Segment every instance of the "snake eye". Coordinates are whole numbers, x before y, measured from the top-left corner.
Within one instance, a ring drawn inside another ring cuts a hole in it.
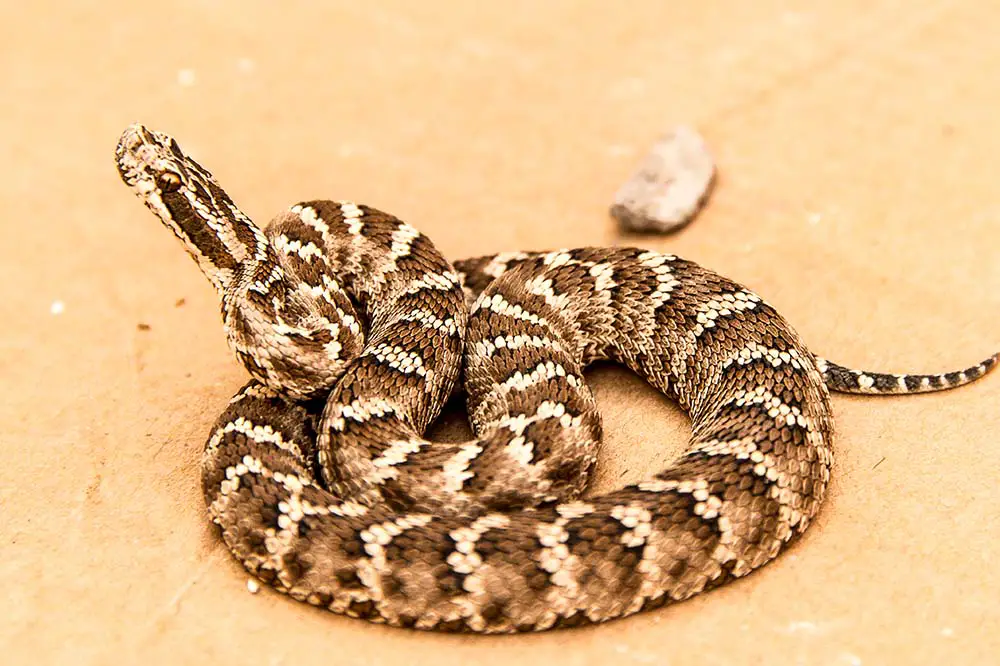
[[[181,179],[177,174],[166,170],[157,177],[157,186],[164,192],[169,193],[177,191],[181,185]]]

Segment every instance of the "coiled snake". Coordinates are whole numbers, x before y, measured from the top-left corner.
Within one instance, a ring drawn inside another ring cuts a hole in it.
[[[997,356],[967,370],[943,375],[887,375],[854,371],[816,358],[779,314],[753,292],[688,260],[635,248],[596,248],[502,254],[450,264],[424,235],[384,212],[347,202],[313,201],[294,205],[262,231],[241,213],[215,180],[169,137],[134,124],[121,137],[115,158],[123,180],[182,242],[220,294],[227,341],[253,377],[219,418],[205,448],[202,471],[205,502],[229,549],[253,575],[297,599],[354,617],[400,626],[449,631],[502,632],[537,630],[609,620],[690,597],[767,564],[814,520],[826,493],[833,457],[829,391],[908,393],[955,387],[980,377],[996,364]],[[623,363],[680,404],[692,421],[691,446],[670,466],[640,483],[594,498],[580,499],[601,438],[601,420],[582,374],[587,364],[603,358]],[[475,440],[459,444],[433,443],[421,437],[459,380],[461,362]]]

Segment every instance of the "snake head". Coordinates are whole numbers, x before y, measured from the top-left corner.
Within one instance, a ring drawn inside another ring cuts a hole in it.
[[[132,124],[122,134],[116,147],[116,164],[122,180],[182,242],[188,252],[220,293],[225,291],[233,281],[241,264],[249,258],[259,257],[266,252],[267,244],[262,233],[237,207],[209,172],[182,151],[177,142],[166,134],[151,130],[140,124]]]
[[[182,185],[185,177],[183,163],[191,160],[182,151],[174,139],[165,134],[153,131],[138,123],[129,126],[122,134],[116,148],[116,160],[119,173],[125,183],[141,195],[159,190],[166,191],[178,191]]]

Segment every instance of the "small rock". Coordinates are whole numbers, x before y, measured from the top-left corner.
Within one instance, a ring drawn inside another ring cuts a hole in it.
[[[248,578],[246,584],[248,591],[252,594],[257,594],[260,589],[260,584],[256,579],[252,578]]]
[[[655,143],[635,174],[621,186],[615,196],[610,213],[626,230],[641,231],[672,232],[688,223],[700,209],[710,193],[715,179],[714,161],[702,137],[694,130],[686,126],[679,126]]]

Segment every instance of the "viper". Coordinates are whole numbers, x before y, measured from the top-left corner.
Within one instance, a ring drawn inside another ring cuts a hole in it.
[[[833,460],[830,391],[888,394],[933,391],[969,383],[995,367],[997,355],[961,372],[938,375],[894,375],[855,371],[814,356],[781,314],[750,289],[672,254],[622,247],[508,253],[450,263],[418,230],[382,211],[345,201],[308,201],[291,206],[262,230],[241,212],[213,177],[166,135],[133,124],[120,137],[115,157],[121,178],[178,238],[218,292],[227,342],[253,379],[234,396],[208,436],[201,468],[205,504],[227,547],[252,575],[296,599],[346,615],[402,627],[490,633],[539,630],[610,620],[688,598],[755,570],[772,560],[813,522],[827,492]],[[635,484],[594,497],[583,495],[602,435],[601,418],[583,374],[589,363],[605,359],[624,364],[681,406],[691,419],[691,443],[673,463]],[[462,377],[474,439],[459,443],[432,442],[423,437]]]

